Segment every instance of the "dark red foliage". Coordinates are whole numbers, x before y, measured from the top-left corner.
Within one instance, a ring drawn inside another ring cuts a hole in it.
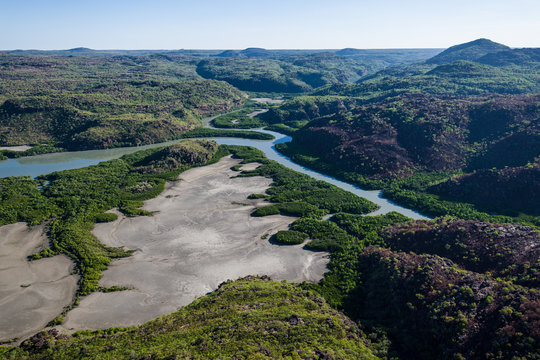
[[[491,273],[493,277],[502,277],[520,284],[532,287],[540,287],[540,237],[538,231],[524,225],[503,225],[477,221],[438,219],[434,221],[427,221],[421,220],[395,225],[385,230],[386,243],[393,249],[418,253],[436,254],[450,259],[461,267],[473,271],[483,273]]]
[[[350,302],[354,304],[355,317],[362,323],[384,327],[391,336],[402,358],[409,359],[455,359],[459,354],[468,359],[510,359],[514,357],[535,358],[539,356],[540,338],[538,332],[540,294],[535,290],[515,286],[509,282],[496,281],[486,275],[460,270],[451,260],[432,255],[419,255],[412,253],[401,253],[368,246],[360,256],[358,264],[362,284],[350,298]]]

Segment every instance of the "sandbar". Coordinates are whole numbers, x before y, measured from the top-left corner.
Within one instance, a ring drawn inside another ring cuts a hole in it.
[[[13,151],[20,152],[28,150],[32,148],[32,146],[25,145],[22,145],[18,146],[0,146],[0,150],[8,150]]]
[[[29,229],[24,222],[0,226],[0,342],[29,336],[44,328],[48,322],[59,316],[64,307],[72,303],[77,286],[78,276],[72,274],[73,270],[73,263],[68,257],[61,255],[29,262],[26,257],[47,245],[47,240],[43,232],[44,226],[39,226]]]

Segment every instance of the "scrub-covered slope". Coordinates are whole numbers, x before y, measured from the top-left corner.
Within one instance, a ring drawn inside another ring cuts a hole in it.
[[[0,145],[11,145],[52,143],[68,149],[101,148],[159,142],[177,137],[200,124],[200,117],[207,114],[224,111],[243,102],[244,96],[240,91],[223,82],[202,79],[198,77],[190,60],[182,57],[142,56],[77,57],[25,56],[0,53]]]
[[[131,328],[77,333],[72,336],[63,335],[53,330],[38,334],[4,356],[17,358],[38,359],[169,359],[178,358],[201,359],[215,358],[258,359],[270,358],[315,359],[376,359],[368,347],[369,342],[353,321],[329,307],[324,300],[309,291],[303,290],[301,285],[274,282],[265,277],[248,277],[243,279],[224,283],[215,291],[173,314],[164,316],[140,326]]]

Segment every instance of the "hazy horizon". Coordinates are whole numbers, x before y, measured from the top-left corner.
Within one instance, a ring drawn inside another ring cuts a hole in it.
[[[413,0],[406,2],[395,0],[338,0],[331,2],[319,0],[295,0],[267,2],[239,0],[228,1],[210,0],[195,2],[180,0],[131,0],[76,2],[65,0],[52,0],[45,2],[37,0],[1,0],[2,9],[0,16],[0,31],[10,35],[0,38],[0,50],[56,50],[83,47],[100,50],[220,50],[256,47],[279,50],[298,49],[312,50],[353,48],[362,49],[397,49],[444,48],[481,38],[485,38],[513,47],[540,47],[540,2],[533,0],[516,0],[512,2],[500,0],[456,0],[451,3],[442,3],[425,0]]]

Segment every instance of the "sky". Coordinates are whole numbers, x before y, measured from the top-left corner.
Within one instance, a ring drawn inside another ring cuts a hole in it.
[[[261,47],[269,49],[337,49],[349,47],[356,48],[443,48],[480,38],[486,38],[514,47],[540,47],[540,0],[314,0],[250,0],[200,0],[196,1],[166,0],[0,0],[0,49],[66,49],[80,47],[99,49],[243,49],[249,47]]]

